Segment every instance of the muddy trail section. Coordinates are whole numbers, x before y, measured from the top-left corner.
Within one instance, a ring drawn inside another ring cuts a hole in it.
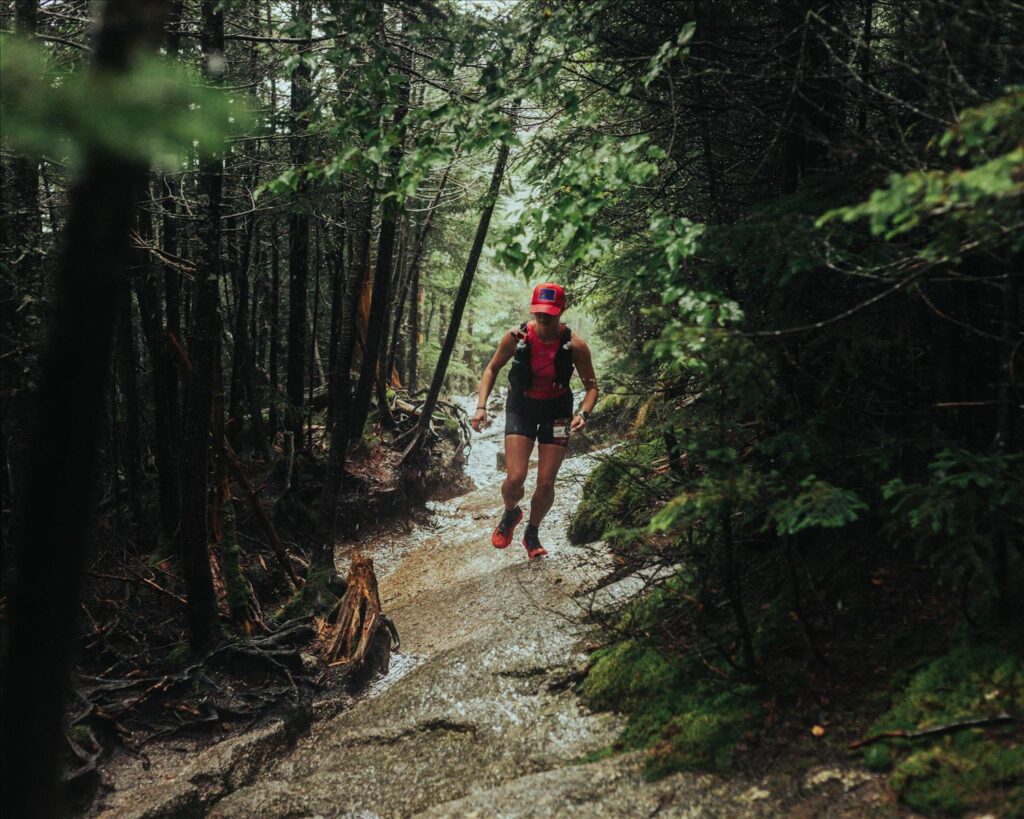
[[[614,603],[639,589],[643,580],[632,576],[590,593],[610,571],[610,558],[600,543],[580,548],[566,543],[565,530],[595,456],[586,454],[566,459],[554,507],[541,530],[550,557],[529,563],[518,538],[506,551],[493,548],[488,539],[501,509],[492,446],[482,446],[467,468],[480,488],[452,500],[430,503],[430,518],[398,538],[371,539],[359,545],[376,563],[383,609],[396,625],[402,641],[388,673],[340,712],[315,714],[311,728],[296,739],[277,721],[194,754],[155,756],[148,772],[117,788],[93,814],[108,817],[208,816],[220,817],[591,816],[724,816],[777,815],[809,797],[829,813],[846,814],[843,803],[870,784],[841,770],[821,769],[784,794],[767,779],[720,778],[702,774],[679,774],[654,782],[644,780],[641,754],[624,754],[589,762],[583,760],[613,743],[624,725],[619,715],[589,712],[572,691],[599,636],[587,624],[586,609]],[[347,548],[339,548],[339,570],[347,566]]]

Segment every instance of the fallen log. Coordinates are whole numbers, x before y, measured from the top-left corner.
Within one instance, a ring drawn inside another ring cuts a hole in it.
[[[356,682],[362,682],[377,674],[386,674],[389,668],[394,628],[382,613],[377,582],[371,558],[358,554],[352,558],[348,574],[346,592],[328,618],[329,627],[325,632],[325,658],[330,667],[340,667]]]

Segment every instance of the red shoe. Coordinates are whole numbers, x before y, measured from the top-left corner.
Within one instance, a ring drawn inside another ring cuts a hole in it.
[[[523,517],[523,512],[521,508],[517,506],[514,510],[506,510],[503,515],[501,520],[495,529],[492,535],[492,545],[496,548],[503,549],[510,545],[512,541],[514,530]]]
[[[532,532],[530,527],[528,527],[522,541],[522,545],[526,548],[529,560],[533,560],[547,555],[546,551],[540,543],[535,528]]]

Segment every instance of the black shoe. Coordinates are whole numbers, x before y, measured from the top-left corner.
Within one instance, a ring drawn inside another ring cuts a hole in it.
[[[548,554],[539,541],[538,528],[532,525],[527,525],[522,542],[523,546],[526,548],[529,560],[533,560]]]

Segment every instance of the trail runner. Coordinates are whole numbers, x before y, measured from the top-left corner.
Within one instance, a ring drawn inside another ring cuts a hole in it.
[[[589,349],[585,341],[559,321],[566,304],[565,290],[557,283],[541,283],[534,290],[530,308],[533,319],[504,334],[494,355],[484,371],[478,391],[478,406],[470,424],[478,432],[490,424],[486,405],[499,371],[511,358],[505,429],[506,478],[501,487],[505,510],[492,535],[492,546],[503,550],[512,542],[514,530],[524,516],[519,504],[523,496],[530,457],[536,441],[539,452],[536,488],[531,498],[529,519],[522,542],[531,561],[547,554],[539,539],[538,528],[553,504],[555,480],[565,454],[570,435],[583,429],[597,400],[598,388]],[[573,414],[573,396],[569,384],[575,368],[586,390],[579,411]]]

